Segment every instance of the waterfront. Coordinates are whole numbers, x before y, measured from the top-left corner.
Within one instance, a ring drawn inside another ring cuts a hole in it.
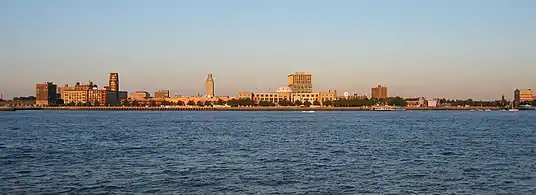
[[[536,112],[471,112],[449,111],[413,112],[318,112],[312,113],[290,112],[168,112],[48,111],[18,111],[1,113],[0,154],[0,193],[5,194],[71,193],[76,194],[120,193],[181,194],[259,194],[282,193],[311,194],[362,194],[366,193],[395,194],[495,194],[499,193],[536,194],[536,122]]]
[[[265,107],[258,106],[248,107],[209,107],[187,106],[151,107],[107,107],[103,106],[95,107],[66,107],[61,106],[57,107],[16,107],[11,109],[20,110],[42,110],[65,111],[374,111],[369,107],[285,107],[281,106]],[[465,111],[501,110],[501,107],[403,107],[407,110],[426,111]]]

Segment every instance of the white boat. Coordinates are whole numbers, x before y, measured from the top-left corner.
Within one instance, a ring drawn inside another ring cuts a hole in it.
[[[370,109],[373,111],[404,111],[406,110],[402,107],[398,106],[374,106]]]
[[[511,108],[507,111],[512,112],[517,112],[520,110],[514,107],[514,103],[512,101]]]
[[[302,113],[312,113],[316,112],[311,110],[309,111],[302,111]]]

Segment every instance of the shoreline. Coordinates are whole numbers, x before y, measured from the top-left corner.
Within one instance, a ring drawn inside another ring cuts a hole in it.
[[[4,111],[23,110],[47,110],[52,111],[56,110],[63,111],[373,111],[370,107],[196,107],[178,106],[176,107],[32,107],[10,108],[5,108]],[[490,110],[500,110],[504,108],[500,107],[431,107],[407,107],[405,111],[460,111],[483,110],[489,109]],[[374,111],[376,112],[386,112],[384,111]]]

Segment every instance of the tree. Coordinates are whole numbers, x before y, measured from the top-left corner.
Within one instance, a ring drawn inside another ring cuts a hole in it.
[[[125,99],[122,103],[123,106],[128,107],[130,106],[130,102],[126,100]]]
[[[313,105],[318,106],[320,105],[320,102],[317,100],[316,99],[313,103]]]
[[[180,100],[176,102],[176,105],[180,106],[184,106],[186,104],[182,101]]]
[[[204,105],[207,106],[212,106],[213,104],[213,102],[209,101],[204,102]]]
[[[295,106],[301,106],[302,104],[303,103],[299,100],[296,100],[294,103]]]
[[[72,101],[68,103],[67,106],[76,106],[76,103],[73,101]]]
[[[227,103],[221,99],[218,99],[216,103],[214,104],[219,105],[224,105]]]
[[[137,100],[133,100],[135,101],[132,101],[131,105],[135,107],[138,107],[139,105],[138,101]]]
[[[275,104],[271,102],[267,101],[259,101],[258,105],[264,107],[276,106],[275,105]]]
[[[310,101],[305,101],[304,104],[304,106],[309,107],[312,105]]]
[[[100,102],[96,100],[95,102],[94,100],[93,106],[100,106]]]
[[[397,96],[397,97],[386,98],[388,99],[386,100],[388,105],[405,106],[406,104],[405,100],[402,98]]]
[[[322,106],[332,106],[333,104],[333,102],[329,100],[325,100],[322,104],[324,105]]]
[[[84,106],[84,103],[80,102],[77,102],[76,105],[77,107],[81,107]]]
[[[156,107],[157,105],[156,101],[151,101],[150,104],[151,107]]]
[[[249,98],[241,98],[239,99],[232,99],[227,102],[227,106],[228,105],[232,107],[243,106],[252,106],[257,104],[252,100]]]
[[[197,106],[202,106],[200,107],[204,106],[204,102],[200,101],[198,101],[197,104]]]
[[[292,106],[293,104],[293,103],[286,99],[283,99],[277,103],[279,104],[277,105],[282,106]]]
[[[187,103],[188,106],[192,106],[196,105],[196,104],[193,100],[189,100]]]

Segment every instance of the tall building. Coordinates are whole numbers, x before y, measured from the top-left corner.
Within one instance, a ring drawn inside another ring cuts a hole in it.
[[[384,99],[388,97],[387,88],[387,87],[380,85],[378,85],[378,86],[371,89],[371,97],[377,99]]]
[[[296,93],[312,93],[312,74],[308,73],[301,72],[297,72],[288,75],[288,87],[289,87]]]
[[[46,82],[48,83],[41,84],[37,84],[36,87],[36,104],[42,106],[55,105],[57,100],[57,85],[52,83],[53,82]]]
[[[114,92],[116,93],[112,93],[112,96],[114,96],[116,102],[120,100],[119,93],[119,74],[117,73],[110,73],[109,80],[109,90]]]
[[[208,78],[207,76],[205,87],[206,87],[206,96],[210,98],[210,97],[214,97],[215,95],[214,84],[214,80],[212,74],[208,74]]]
[[[514,92],[514,102],[517,104],[525,102],[530,102],[534,100],[533,94],[531,89],[515,89]]]
[[[155,92],[154,97],[154,98],[159,99],[169,98],[170,97],[170,93],[169,90],[159,90]]]

